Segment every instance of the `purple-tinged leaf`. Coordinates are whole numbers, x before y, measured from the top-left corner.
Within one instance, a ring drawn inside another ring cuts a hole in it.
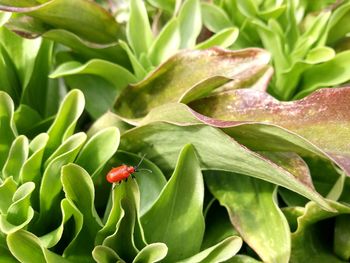
[[[230,89],[245,86],[251,86],[263,76],[269,76],[272,71],[266,67],[270,57],[266,51],[254,48],[237,51],[229,51],[218,48],[213,48],[202,51],[197,50],[193,51],[189,50],[179,53],[168,60],[154,71],[144,80],[130,87],[125,89],[119,97],[115,105],[115,109],[121,116],[131,118],[138,118],[144,116],[154,108],[163,104],[171,102],[188,102],[208,94],[213,90],[225,84],[230,83]],[[266,86],[266,81],[263,81],[261,85]]]

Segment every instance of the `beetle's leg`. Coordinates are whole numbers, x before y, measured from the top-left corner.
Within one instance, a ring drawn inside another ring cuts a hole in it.
[[[136,178],[134,174],[131,175],[132,179],[136,179]]]
[[[129,181],[128,180],[128,178],[125,178],[125,182]]]

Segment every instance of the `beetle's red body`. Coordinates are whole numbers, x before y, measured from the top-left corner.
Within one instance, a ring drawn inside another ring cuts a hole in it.
[[[136,172],[136,168],[132,166],[122,165],[121,166],[111,169],[111,171],[107,174],[106,178],[108,182],[112,183],[116,183],[120,182],[125,179],[126,179],[131,175]]]

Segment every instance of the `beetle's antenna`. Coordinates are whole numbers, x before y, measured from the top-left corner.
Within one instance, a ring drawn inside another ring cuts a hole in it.
[[[152,170],[148,169],[141,168],[141,169],[136,170],[139,171],[146,171],[150,173],[152,173]]]
[[[146,155],[147,154],[144,154],[141,159],[139,163],[134,167],[135,169],[136,171],[140,165],[143,161]]]

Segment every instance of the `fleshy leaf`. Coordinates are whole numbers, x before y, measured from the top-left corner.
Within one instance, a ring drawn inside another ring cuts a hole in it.
[[[348,226],[350,221],[350,215],[346,214],[348,215],[341,215],[337,217],[335,222],[334,239],[334,244],[333,249],[336,254],[344,260],[349,260],[350,256],[350,246],[349,237],[349,230]]]
[[[69,263],[69,261],[62,257],[50,251],[46,248],[44,248],[40,242],[39,238],[33,234],[24,230],[19,230],[19,231],[12,233],[7,236],[7,243],[9,248],[11,252],[18,260],[22,262],[35,263],[44,263],[48,262],[57,263]]]
[[[124,117],[132,118],[136,118],[144,116],[152,109],[163,104],[171,102],[178,102],[190,91],[196,88],[196,92],[192,95],[192,99],[206,94],[221,85],[228,82],[233,79],[252,79],[261,69],[265,67],[269,60],[269,54],[260,49],[248,49],[240,51],[228,51],[217,48],[213,48],[203,51],[184,51],[174,56],[168,60],[152,73],[144,80],[137,84],[124,89],[117,101],[115,107],[117,113]],[[196,68],[195,72],[192,68]]]
[[[270,262],[289,262],[290,252],[291,254],[290,233],[288,223],[280,209],[278,208],[276,187],[269,183],[246,176],[224,172],[206,172],[205,177],[208,186],[213,195],[218,199],[221,205],[225,206],[228,211],[232,223],[244,240],[261,257],[263,261]]]
[[[105,263],[116,262],[125,263],[125,261],[121,260],[119,256],[110,248],[106,246],[102,246],[100,245],[95,247],[92,253],[94,260],[99,263]]]
[[[232,27],[232,23],[227,15],[224,10],[213,4],[205,2],[202,2],[201,5],[202,16],[203,20],[203,24],[211,31],[216,33],[224,29]]]
[[[322,210],[313,202],[309,202],[306,206],[304,214],[298,218],[298,226],[297,231],[292,234],[292,247],[291,262],[304,262],[307,260],[311,259],[315,262],[344,262],[332,253],[332,245],[330,245],[329,238],[333,238],[333,229],[330,233],[325,227],[325,223],[327,226],[327,222],[325,219],[334,217],[340,215],[350,213],[350,207],[330,200],[329,203],[337,212],[330,212]]]
[[[42,21],[51,27],[68,30],[89,41],[100,43],[110,43],[117,40],[117,36],[120,35],[120,28],[112,16],[98,5],[92,2],[80,0],[75,1],[63,0],[56,0],[46,1],[40,5],[35,1],[20,0],[15,2],[6,0],[2,0],[0,3],[0,10],[12,12],[23,13]],[[79,10],[79,15],[78,17],[75,10]]]
[[[156,122],[130,130],[123,134],[120,148],[127,151],[147,153],[147,157],[156,163],[165,173],[175,166],[176,157],[183,145],[190,143],[194,145],[198,153],[202,168],[207,169],[225,170],[243,174],[259,178],[287,188],[315,201],[323,207],[329,209],[329,205],[324,200],[321,196],[312,189],[302,183],[290,173],[263,157],[251,151],[239,144],[229,136],[223,132],[215,128],[204,125],[196,125],[186,126],[188,123],[183,127],[168,123]],[[284,135],[289,135],[286,131],[276,127],[278,132],[283,131]],[[277,141],[275,143],[284,144],[286,142]],[[255,128],[254,133],[261,130]],[[291,138],[295,141],[295,135]],[[138,144],[134,144],[135,140],[137,140]],[[304,139],[303,143],[307,145]]]
[[[241,238],[237,236],[232,236],[234,237],[229,237],[212,247],[208,248],[205,250],[191,257],[177,262],[181,263],[202,262],[202,263],[219,262],[225,262],[229,259],[233,257],[241,248],[242,244],[242,240]]]
[[[202,22],[200,7],[200,0],[185,0],[179,12],[178,16],[180,29],[181,41],[180,48],[191,48],[195,46],[196,40],[201,30],[202,25],[201,20]]]
[[[1,133],[0,140],[0,167],[3,167],[4,164],[8,155],[12,142],[15,138],[16,134],[16,132],[13,119],[14,110],[14,106],[13,102],[11,98],[7,93],[0,91],[0,135]]]
[[[64,77],[72,75],[83,74],[90,74],[99,76],[105,79],[115,86],[115,88],[119,91],[127,86],[127,85],[136,81],[135,77],[126,69],[116,64],[104,60],[94,59],[82,64],[76,61],[72,61],[61,64],[54,72],[50,74],[50,78],[55,78]]]
[[[182,150],[179,156],[175,170],[172,176],[164,188],[159,197],[152,207],[142,216],[141,220],[145,233],[146,240],[149,242],[162,242],[166,244],[169,250],[164,262],[173,262],[187,257],[199,252],[204,233],[204,218],[202,213],[204,193],[204,185],[202,176],[196,155],[193,146],[187,144]],[[191,240],[190,244],[185,241]],[[177,229],[181,229],[180,233]]]
[[[12,144],[9,152],[8,157],[3,167],[2,171],[2,175],[4,178],[12,176],[13,177],[15,181],[19,181],[20,171],[23,165],[28,157],[29,151],[29,144],[28,140],[25,136],[21,135],[22,136],[19,136],[14,140]]]
[[[229,27],[231,28],[224,29],[205,41],[202,42],[195,47],[198,49],[205,49],[210,48],[214,46],[223,47],[221,48],[226,48],[230,46],[234,43],[238,36],[239,31],[238,29],[234,27]]]
[[[91,259],[91,252],[93,251],[95,238],[97,233],[102,227],[102,223],[94,207],[94,188],[92,180],[89,174],[84,169],[77,165],[73,164],[68,164],[62,168],[61,179],[64,191],[67,199],[72,202],[83,215],[83,227],[75,239],[65,251],[65,256],[73,261],[77,258],[82,257],[87,259]]]
[[[190,106],[200,113],[213,118],[222,120],[239,122],[246,121],[264,123],[269,123],[283,127],[302,136],[321,149],[330,156],[350,174],[350,153],[348,145],[344,142],[350,141],[348,124],[350,117],[347,106],[350,100],[350,88],[340,88],[338,89],[322,89],[303,99],[298,101],[288,102],[280,102],[264,92],[246,89],[224,92],[193,102]],[[260,141],[258,148],[263,147]],[[256,148],[251,143],[250,147]],[[248,141],[244,140],[243,144]]]
[[[133,261],[133,263],[153,262],[158,262],[165,258],[167,254],[168,249],[166,245],[163,243],[153,243],[144,247],[137,255]]]
[[[12,177],[9,177],[5,179],[0,186],[0,197],[1,195],[0,204],[0,214],[6,214],[8,209],[12,203],[12,200],[13,196],[17,189],[17,185],[15,181],[14,181]]]
[[[80,90],[71,90],[66,96],[62,102],[56,117],[53,123],[48,131],[49,138],[45,152],[46,158],[66,139],[73,134],[78,119],[83,111],[85,103],[84,97]]]
[[[107,128],[99,132],[92,137],[88,141],[81,150],[77,158],[78,159],[74,162],[82,167],[93,177],[102,169],[105,164],[113,155],[116,152],[119,145],[120,135],[118,128],[110,127],[112,128]]]

